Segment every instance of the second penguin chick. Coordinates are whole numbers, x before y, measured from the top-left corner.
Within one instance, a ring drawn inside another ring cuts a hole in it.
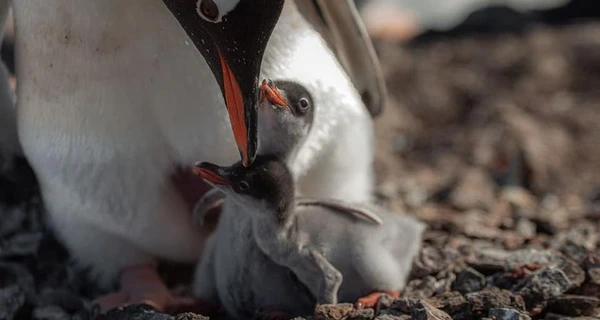
[[[258,154],[265,155],[273,155],[287,160],[295,155],[307,136],[312,126],[314,115],[314,106],[312,97],[309,91],[303,86],[295,82],[282,80],[263,80],[260,89],[260,101],[258,118],[259,130],[259,147]]]
[[[424,226],[414,219],[381,209],[372,210],[336,201],[295,198],[293,175],[281,159],[260,155],[250,168],[238,163],[230,167],[221,167],[208,163],[197,164],[194,171],[227,196],[222,212],[221,221],[209,243],[196,272],[197,293],[202,298],[221,303],[231,314],[239,318],[247,318],[260,308],[268,307],[295,315],[306,315],[312,313],[315,302],[321,302],[319,295],[328,282],[318,280],[324,277],[339,282],[337,273],[341,273],[342,279],[333,301],[348,302],[361,302],[368,306],[373,306],[382,292],[396,294],[404,287],[412,262],[418,251]],[[300,282],[307,290],[298,290]],[[297,279],[287,276],[291,272]]]

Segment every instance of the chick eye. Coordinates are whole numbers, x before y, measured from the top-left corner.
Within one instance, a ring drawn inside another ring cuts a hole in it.
[[[245,191],[249,189],[249,185],[246,181],[243,181],[239,182],[238,186],[241,191]]]
[[[214,21],[218,18],[219,14],[219,10],[216,4],[211,0],[200,0],[199,9],[202,15],[208,19]]]
[[[306,98],[302,98],[300,101],[300,107],[303,109],[307,109],[310,105],[307,99]]]

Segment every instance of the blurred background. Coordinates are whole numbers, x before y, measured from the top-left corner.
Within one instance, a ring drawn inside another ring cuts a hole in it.
[[[524,243],[526,237],[510,232],[497,233],[497,229],[513,229],[527,211],[536,231],[554,233],[590,223],[598,228],[600,195],[600,23],[600,0],[371,0],[357,2],[378,51],[388,84],[389,104],[385,114],[377,120],[379,199],[394,209],[416,212],[419,217],[444,230],[455,230],[468,236],[484,238],[498,236],[515,247]],[[497,213],[506,204],[513,206],[508,212]]]

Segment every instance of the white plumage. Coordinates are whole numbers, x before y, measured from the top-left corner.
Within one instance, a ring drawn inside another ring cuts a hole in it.
[[[225,194],[220,222],[215,233],[209,240],[196,272],[195,293],[198,297],[222,306],[237,319],[251,318],[257,310],[269,307],[294,315],[308,315],[313,311],[315,303],[326,304],[341,302],[351,302],[377,291],[397,292],[404,287],[413,260],[419,249],[424,225],[412,218],[379,208],[332,200],[295,198],[294,179],[285,162],[294,163],[293,149],[302,144],[310,127],[310,111],[318,112],[324,106],[314,103],[306,114],[295,110],[271,108],[266,101],[261,104],[259,115],[259,136],[262,144],[256,162],[249,168],[242,167],[239,163],[231,167],[220,167],[207,163],[196,164],[196,172]],[[312,104],[310,90],[297,84],[274,81],[287,105],[295,105],[305,97]],[[201,223],[205,213],[223,200],[211,193],[196,213]],[[280,144],[274,137],[279,137],[285,144]]]
[[[249,318],[258,310],[268,307],[294,315],[310,315],[316,303],[325,304],[341,302],[355,302],[360,298],[375,292],[397,292],[404,288],[414,258],[419,250],[424,225],[415,219],[379,208],[354,205],[349,203],[325,200],[297,201],[295,207],[293,203],[293,180],[282,161],[275,163],[257,158],[255,165],[249,168],[236,167],[217,169],[225,173],[224,177],[233,177],[228,185],[215,185],[227,195],[223,208],[220,222],[214,235],[210,240],[196,272],[195,294],[199,297],[221,305],[237,319]],[[364,212],[381,219],[381,224],[366,221],[355,216],[357,212]],[[246,182],[248,190],[241,190],[235,186],[242,181]],[[281,211],[281,202],[287,202],[290,206]]]

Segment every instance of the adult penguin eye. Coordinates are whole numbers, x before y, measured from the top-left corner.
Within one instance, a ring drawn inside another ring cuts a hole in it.
[[[247,191],[249,189],[249,185],[246,181],[242,181],[238,184],[239,190],[243,191]]]
[[[214,21],[218,18],[219,14],[219,10],[216,4],[211,0],[200,0],[199,10],[203,16],[209,20]]]

